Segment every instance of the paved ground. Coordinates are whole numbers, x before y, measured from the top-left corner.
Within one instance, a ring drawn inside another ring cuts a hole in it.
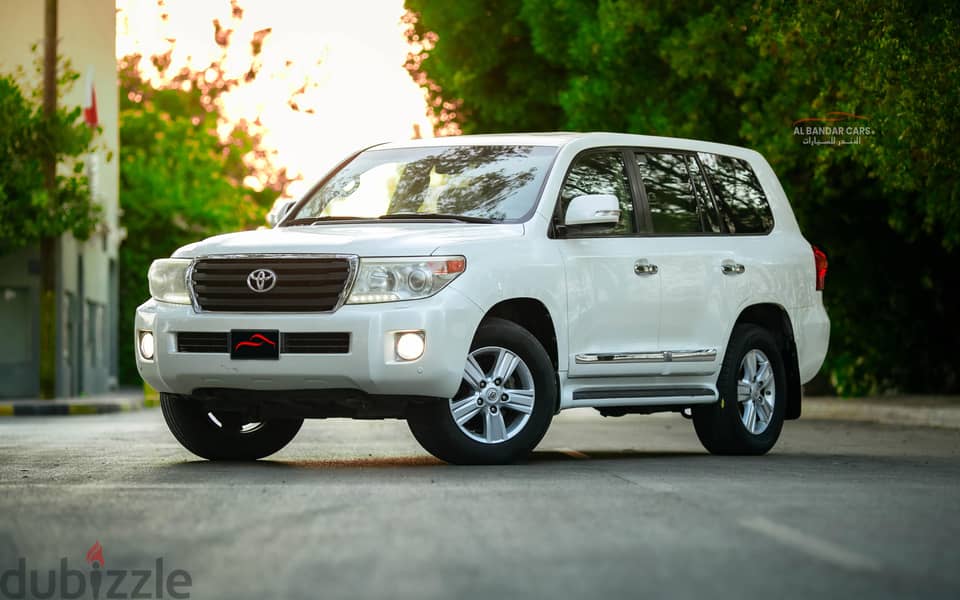
[[[107,570],[155,569],[156,557],[163,557],[165,575],[178,568],[190,571],[192,598],[614,598],[957,597],[960,593],[960,431],[831,421],[789,422],[775,452],[762,458],[723,458],[704,455],[688,421],[676,416],[602,418],[587,410],[563,414],[528,465],[464,468],[442,465],[420,451],[402,422],[312,421],[291,446],[268,461],[250,465],[200,463],[174,443],[155,408],[139,412],[80,417],[27,417],[0,421],[0,577],[25,557],[24,570],[56,571],[65,556],[71,569],[92,573],[83,559],[89,547],[99,540]],[[130,576],[117,587],[131,595]]]

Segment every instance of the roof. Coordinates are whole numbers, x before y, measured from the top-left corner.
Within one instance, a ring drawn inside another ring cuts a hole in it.
[[[450,136],[398,141],[377,146],[378,149],[445,146],[458,145],[522,145],[545,146],[561,146],[569,142],[589,134],[570,132],[545,132],[541,133],[515,133]]]
[[[391,142],[376,146],[377,149],[386,149],[416,147],[429,147],[459,145],[520,145],[561,147],[569,144],[580,147],[603,146],[666,147],[681,150],[710,152],[743,157],[756,153],[746,148],[699,140],[620,133],[600,132],[545,132],[541,133],[514,133],[453,136]]]

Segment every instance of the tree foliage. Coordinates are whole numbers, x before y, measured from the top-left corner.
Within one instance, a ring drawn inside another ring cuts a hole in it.
[[[121,91],[120,116],[120,194],[123,225],[128,233],[120,251],[120,340],[133,340],[132,317],[137,306],[149,297],[146,273],[153,259],[169,256],[176,248],[215,234],[263,226],[265,213],[289,181],[284,170],[273,168],[270,153],[263,148],[256,123],[242,122],[230,126],[223,117],[220,96],[244,81],[251,81],[257,74],[256,56],[269,30],[256,32],[251,42],[255,59],[242,79],[228,77],[222,68],[231,33],[214,21],[214,34],[225,54],[204,69],[170,71],[170,52],[149,58],[159,72],[158,80],[148,81],[140,68],[142,56],[124,56],[118,64]],[[125,382],[138,381],[132,352],[121,352],[120,377]],[[250,175],[258,178],[261,190],[248,187],[244,183]]]
[[[37,243],[44,237],[54,237],[69,232],[79,239],[87,239],[99,223],[100,209],[91,196],[82,158],[91,151],[96,132],[81,120],[82,108],[59,106],[52,118],[45,117],[40,101],[42,90],[25,90],[18,81],[24,79],[24,73],[20,71],[14,74],[0,74],[0,255]],[[45,187],[43,164],[50,153],[61,167],[56,176],[55,189],[52,195]],[[57,86],[62,92],[78,78],[68,63],[61,63]]]
[[[416,81],[428,90],[433,118],[444,133],[458,132],[540,130],[553,127],[563,117],[554,100],[563,71],[530,51],[529,29],[515,18],[519,0],[504,0],[496,2],[478,2],[446,3],[417,2],[415,11],[406,15],[409,40],[416,50],[409,55],[406,66]],[[444,46],[435,48],[436,36],[433,29],[445,32]],[[461,109],[459,98],[470,99]],[[418,19],[422,13],[429,27]],[[437,55],[428,65],[421,62]]]
[[[828,251],[831,265],[825,297],[834,327],[826,368],[834,388],[847,395],[887,389],[923,392],[960,391],[960,370],[954,341],[960,334],[960,312],[956,309],[960,272],[955,266],[960,246],[960,146],[960,69],[960,6],[954,3],[859,0],[845,3],[785,1],[760,3],[585,0],[500,0],[481,7],[450,1],[407,0],[411,54],[407,66],[426,89],[435,107],[456,106],[455,118],[464,132],[567,129],[617,131],[696,138],[748,146],[762,152],[778,172],[807,237]],[[857,145],[820,147],[805,146],[792,129],[795,121],[836,111],[864,116],[874,133]],[[518,76],[527,80],[526,85],[509,85]]]

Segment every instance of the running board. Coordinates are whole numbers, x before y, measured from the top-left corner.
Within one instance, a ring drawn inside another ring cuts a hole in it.
[[[716,390],[706,387],[692,387],[635,387],[593,388],[574,390],[572,397],[574,406],[629,406],[652,405],[684,405],[709,404],[718,401]]]

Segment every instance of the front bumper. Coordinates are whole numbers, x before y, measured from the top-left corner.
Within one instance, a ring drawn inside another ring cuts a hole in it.
[[[146,360],[135,350],[139,372],[145,381],[159,391],[187,395],[200,388],[232,388],[248,390],[299,390],[354,389],[373,395],[452,397],[458,389],[472,338],[483,314],[478,306],[454,289],[449,288],[430,298],[416,301],[365,305],[346,305],[331,313],[256,313],[196,312],[192,306],[171,304],[149,300],[136,310],[135,331],[151,331],[157,341],[153,360]],[[260,329],[287,332],[349,332],[350,352],[342,354],[281,354],[279,360],[231,360],[228,353],[178,352],[176,335],[180,332],[228,332],[232,329]],[[395,356],[394,332],[420,330],[425,332],[426,347],[423,355],[415,361],[402,361]]]

